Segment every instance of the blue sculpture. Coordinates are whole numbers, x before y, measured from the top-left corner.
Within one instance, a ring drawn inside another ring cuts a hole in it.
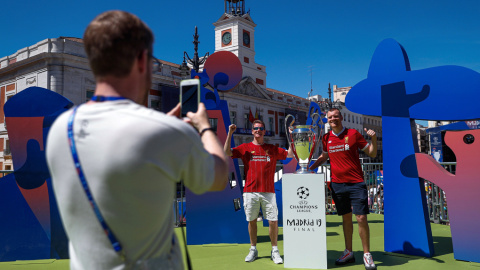
[[[242,185],[242,178],[237,160],[230,160],[229,184],[222,192],[211,192],[201,195],[197,195],[187,189],[186,193],[187,223],[187,244],[192,245],[219,243],[249,243],[249,235],[246,229],[247,223],[243,210]],[[240,82],[242,70],[240,61],[232,52],[222,51],[212,54],[206,61],[203,72],[197,73],[192,70],[191,77],[200,79],[201,89],[201,101],[205,104],[210,119],[217,119],[217,135],[220,141],[226,141],[230,119],[227,101],[220,100],[217,90],[221,89],[227,91],[236,86]],[[210,83],[215,91],[211,91],[203,86]],[[232,143],[232,148],[236,144]]]
[[[74,104],[55,92],[39,87],[30,87],[20,92],[7,101],[4,108],[13,160],[14,172],[0,179],[0,204],[4,207],[0,207],[0,261],[30,260],[39,259],[68,259],[68,240],[63,228],[54,194],[45,156],[45,144],[49,129],[55,118]]]
[[[379,44],[372,58],[367,78],[357,84],[351,89],[346,98],[346,105],[350,111],[368,115],[382,116],[384,163],[385,251],[430,257],[434,254],[432,237],[426,202],[424,183],[418,176],[417,165],[414,154],[418,152],[414,119],[435,120],[463,120],[480,118],[480,112],[477,104],[480,97],[480,74],[467,68],[456,66],[442,66],[412,71],[407,54],[403,47],[393,39],[386,39]],[[457,98],[451,95],[455,89],[461,89],[462,95],[469,98]]]

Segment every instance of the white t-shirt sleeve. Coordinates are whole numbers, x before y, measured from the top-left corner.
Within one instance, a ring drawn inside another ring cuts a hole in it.
[[[182,179],[186,187],[196,194],[201,194],[209,190],[213,183],[215,175],[214,160],[213,156],[204,149],[203,145],[199,139],[197,140],[192,140],[190,155],[184,158],[186,158],[185,166],[182,171]]]
[[[156,152],[159,157],[161,169],[168,172],[174,181],[178,181],[183,180],[186,187],[196,194],[200,194],[209,190],[213,183],[215,174],[214,167],[214,159],[212,155],[205,150],[202,142],[197,131],[192,127],[182,121],[175,119],[169,119],[170,128],[167,127],[163,129],[162,135],[159,140],[163,142],[160,147]]]

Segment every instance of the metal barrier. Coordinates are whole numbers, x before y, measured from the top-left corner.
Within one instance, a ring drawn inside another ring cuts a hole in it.
[[[383,163],[362,163],[362,167],[364,174],[364,178],[368,191],[368,205],[371,213],[384,214],[384,208],[383,177]],[[447,201],[445,192],[437,186],[431,182],[424,180],[426,192],[426,199],[429,213],[430,221],[434,223],[445,224],[449,224]],[[335,204],[332,198],[330,189],[328,187],[330,180],[330,164],[323,164],[318,169],[318,173],[323,173],[323,180],[325,183],[326,214],[336,214]],[[453,174],[455,174],[456,162],[442,162],[441,165],[448,171]],[[283,170],[283,164],[277,164],[277,172],[275,175],[275,182],[282,178]]]
[[[447,199],[444,191],[440,188],[431,182],[425,180],[425,186],[426,196],[429,214],[430,221],[434,223],[441,224],[445,224],[449,225],[449,219],[447,203]],[[455,174],[456,168],[456,162],[441,162],[440,164],[448,171],[453,174]]]
[[[371,213],[383,214],[383,163],[363,163],[362,167],[364,174],[364,180],[367,186],[368,194],[368,206]],[[330,182],[330,164],[324,164],[318,168],[318,173],[323,173],[325,185],[326,211],[327,214],[336,214],[335,202],[333,201],[331,192],[328,186]]]
[[[370,212],[375,213],[383,214],[383,163],[365,163],[361,165],[364,172],[364,177],[369,193],[368,205],[369,205]],[[325,200],[326,214],[336,214],[336,209],[329,186],[330,180],[330,164],[324,164],[318,167],[317,173],[323,173],[323,180],[325,184]],[[283,164],[277,164],[277,171],[275,175],[274,180],[276,182],[282,178],[283,172]],[[242,179],[245,179],[243,172],[243,165],[240,165],[240,169],[242,173]]]
[[[371,213],[384,214],[383,195],[383,163],[362,163],[362,167],[364,174],[364,180],[367,186],[368,192],[368,206]],[[434,223],[445,224],[449,224],[447,201],[444,191],[434,184],[426,180],[425,181],[426,199],[429,213],[430,221]],[[331,192],[329,188],[330,178],[330,164],[324,164],[318,167],[318,173],[323,173],[323,180],[325,184],[325,200],[326,214],[336,214],[335,203],[332,198]],[[178,213],[184,213],[183,207],[185,200],[182,184],[175,200],[176,226],[180,226],[186,223],[183,216]],[[456,166],[456,162],[442,162],[441,165],[450,173],[455,174]],[[274,180],[276,182],[280,180],[283,174],[283,164],[277,164]],[[245,179],[243,165],[239,165],[242,176],[242,179]],[[8,174],[12,171],[0,171]]]

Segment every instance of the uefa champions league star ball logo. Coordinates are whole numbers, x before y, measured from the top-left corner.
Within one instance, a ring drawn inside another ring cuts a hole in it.
[[[308,198],[309,194],[309,189],[305,187],[302,186],[297,189],[297,195],[299,198],[304,200]]]

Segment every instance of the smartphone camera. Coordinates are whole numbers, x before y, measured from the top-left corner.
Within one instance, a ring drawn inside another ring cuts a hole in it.
[[[198,112],[198,105],[200,102],[200,81],[197,79],[191,79],[189,80],[182,80],[180,84],[180,91],[181,113],[181,117],[185,117],[188,112]]]

